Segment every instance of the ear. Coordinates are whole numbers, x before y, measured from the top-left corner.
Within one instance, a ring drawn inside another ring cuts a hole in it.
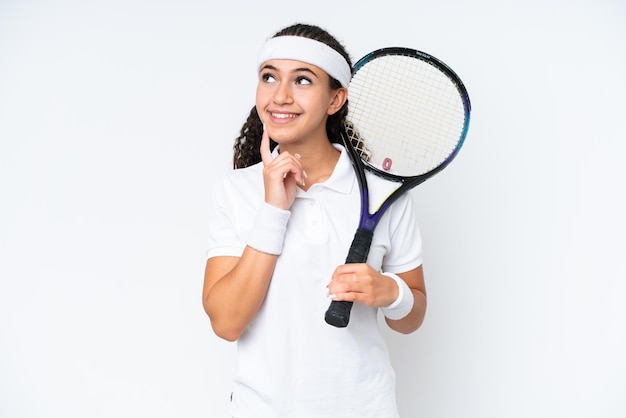
[[[331,101],[327,110],[327,115],[332,115],[339,111],[346,101],[348,96],[347,88],[342,87],[334,91]]]

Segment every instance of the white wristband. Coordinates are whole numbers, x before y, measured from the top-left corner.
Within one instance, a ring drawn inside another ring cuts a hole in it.
[[[247,245],[261,252],[276,255],[280,255],[282,251],[287,224],[291,213],[290,211],[280,209],[263,202],[259,209],[253,226],[248,235]]]
[[[397,283],[399,292],[397,299],[391,304],[381,309],[384,316],[392,320],[398,320],[407,316],[411,311],[413,307],[414,301],[413,293],[405,281],[395,274],[393,273],[383,272],[382,274],[392,278]]]

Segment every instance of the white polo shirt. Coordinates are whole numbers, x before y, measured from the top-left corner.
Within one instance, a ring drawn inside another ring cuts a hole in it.
[[[237,368],[230,414],[235,418],[321,418],[326,417],[391,418],[398,417],[395,396],[395,374],[391,366],[386,345],[379,332],[376,309],[354,303],[349,325],[344,329],[328,325],[323,318],[329,303],[326,287],[336,267],[344,262],[358,224],[360,209],[360,194],[353,168],[343,147],[335,145],[342,152],[333,173],[327,181],[312,185],[306,192],[298,188],[288,224],[282,253],[278,259],[264,304],[237,342]],[[224,256],[241,256],[258,210],[264,200],[263,167],[261,163],[228,173],[214,188],[211,200],[207,257]],[[377,225],[367,263],[377,270],[396,273],[408,272],[421,264],[421,239],[410,196],[405,195],[393,204]],[[368,173],[368,182],[373,201],[396,186]]]

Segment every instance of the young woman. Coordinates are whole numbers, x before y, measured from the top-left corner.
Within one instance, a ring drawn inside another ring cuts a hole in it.
[[[385,418],[398,416],[395,398],[395,375],[391,367],[387,348],[379,332],[377,317],[380,308],[389,327],[401,333],[411,333],[422,324],[427,302],[421,262],[421,239],[409,195],[399,199],[383,217],[375,232],[367,264],[343,264],[359,220],[359,186],[338,132],[345,123],[352,63],[348,54],[337,40],[317,26],[297,24],[279,31],[264,45],[259,57],[256,102],[235,143],[234,169],[213,189],[203,298],[203,304],[217,336],[237,343],[237,370],[231,400],[231,413],[235,418],[294,417],[366,417]],[[330,299],[355,302],[348,327],[336,328],[323,321]],[[386,181],[369,176],[370,190],[385,190]]]

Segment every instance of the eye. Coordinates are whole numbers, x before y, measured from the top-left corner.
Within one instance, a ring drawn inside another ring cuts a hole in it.
[[[272,83],[276,82],[276,80],[274,76],[270,73],[263,73],[261,76],[262,81],[268,83]]]
[[[298,76],[295,81],[296,84],[301,85],[308,85],[312,84],[312,80],[307,77],[303,76]]]

